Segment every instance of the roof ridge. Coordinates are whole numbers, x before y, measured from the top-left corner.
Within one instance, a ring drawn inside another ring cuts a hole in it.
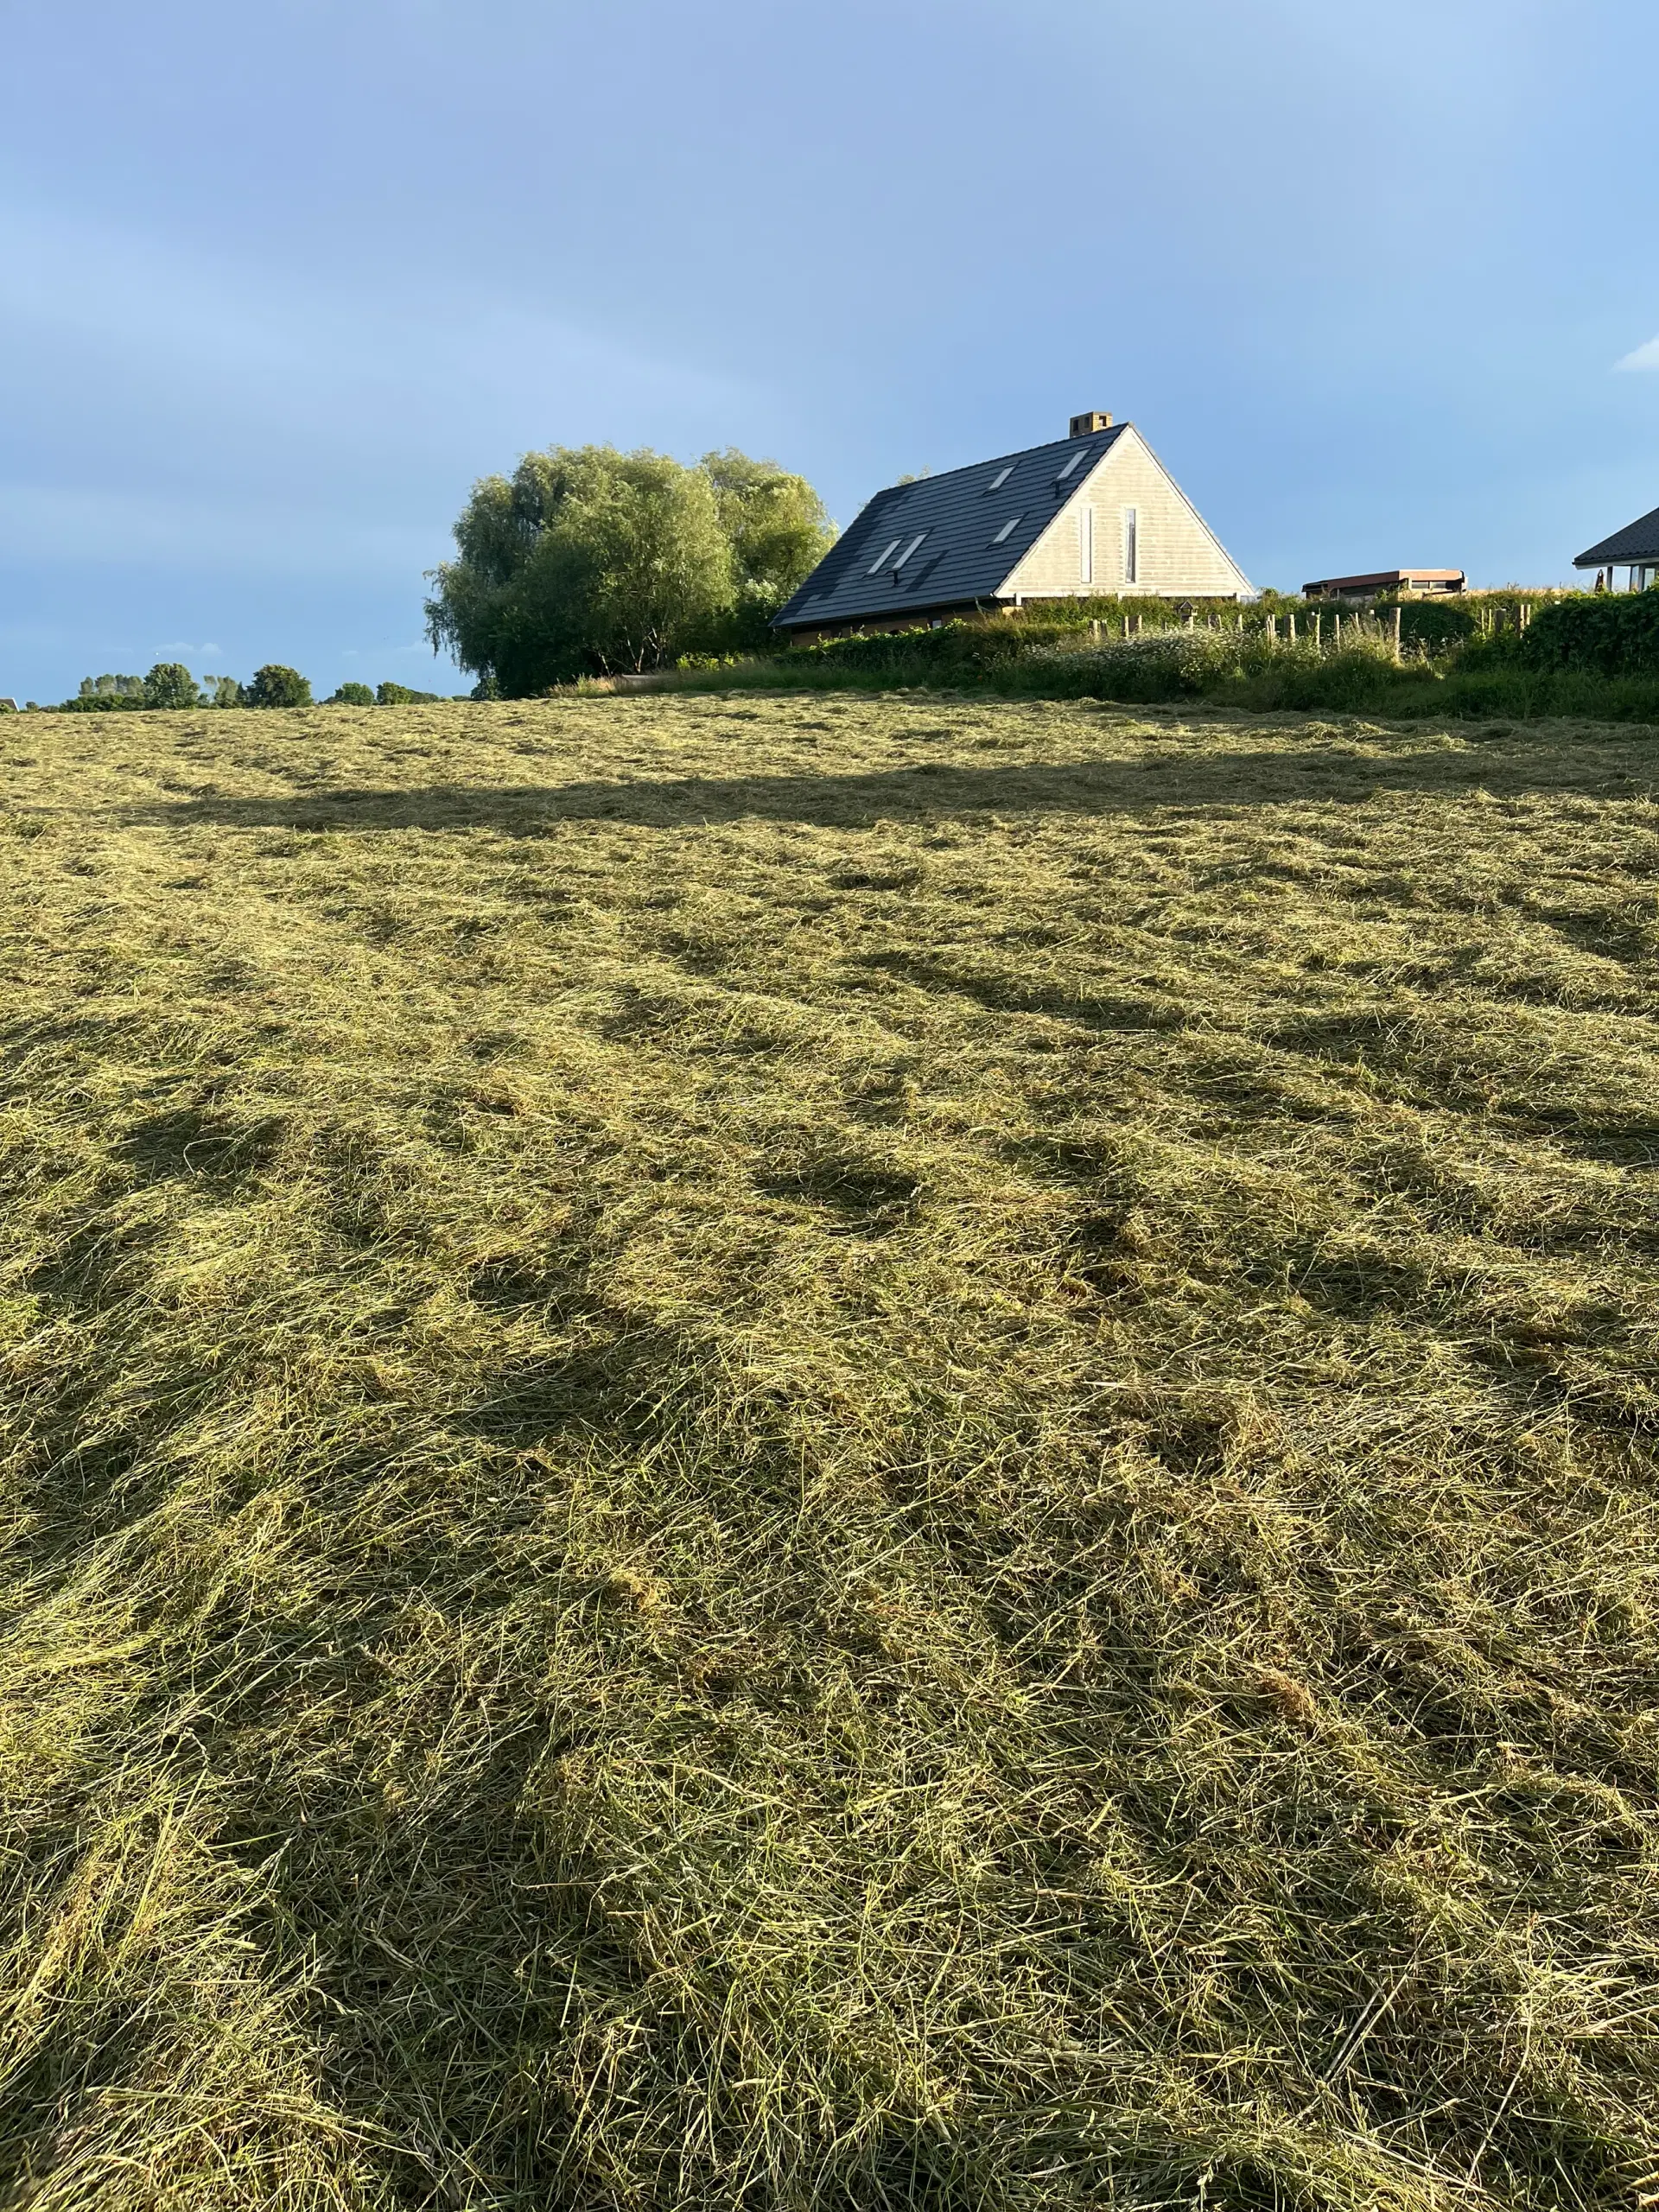
[[[972,474],[979,471],[1017,463],[1048,450],[1086,444],[1096,439],[1109,446],[1122,432],[1134,426],[1125,420],[1100,429],[1040,443],[935,473],[927,473],[880,487],[871,494],[861,513],[886,491],[912,489],[916,484],[944,484],[954,477]]]

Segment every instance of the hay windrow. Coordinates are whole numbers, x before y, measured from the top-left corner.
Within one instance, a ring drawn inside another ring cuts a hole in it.
[[[1471,732],[1108,714],[1077,704],[690,694],[542,704],[17,721],[1,762],[0,1485],[9,1555],[0,1625],[0,1788],[5,1794],[0,2202],[38,2208],[1604,2208],[1659,2191],[1656,1440],[1659,1437],[1659,827],[1649,740],[1582,726]]]

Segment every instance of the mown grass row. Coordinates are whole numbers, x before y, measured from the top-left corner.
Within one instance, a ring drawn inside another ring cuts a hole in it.
[[[1059,2205],[1611,2212],[1659,2188],[1659,1733],[1655,1036],[1659,823],[1647,750],[1611,731],[1198,724],[1057,704],[797,695],[14,725],[3,760],[0,1655],[0,2198],[38,2212],[603,2208],[1041,2212]]]

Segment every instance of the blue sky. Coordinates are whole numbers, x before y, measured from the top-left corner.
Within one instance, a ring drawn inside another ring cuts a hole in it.
[[[0,0],[0,694],[60,697],[84,675],[178,658],[210,674],[291,662],[324,690],[349,677],[459,689],[420,640],[423,585],[472,481],[537,445],[602,441],[694,455],[733,442],[805,472],[844,524],[882,483],[1058,435],[1070,412],[1097,405],[1135,420],[1258,584],[1404,561],[1465,565],[1477,582],[1561,580],[1581,546],[1659,503],[1659,10],[1646,0],[1404,0],[1381,10],[1311,0],[264,0],[256,10],[194,0]]]

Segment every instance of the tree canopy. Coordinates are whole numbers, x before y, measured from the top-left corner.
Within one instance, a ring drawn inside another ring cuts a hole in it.
[[[804,480],[734,451],[709,455],[694,467],[655,453],[592,447],[526,454],[511,480],[496,475],[479,482],[454,528],[457,558],[437,569],[426,614],[430,640],[505,696],[530,696],[577,676],[659,666],[683,652],[760,641],[771,614],[827,549],[833,534],[817,495]]]
[[[245,703],[251,708],[299,708],[313,704],[310,682],[297,671],[283,664],[268,664],[257,671],[245,694]]]
[[[753,460],[734,448],[705,455],[700,466],[714,486],[718,512],[731,549],[739,617],[760,617],[760,631],[827,552],[835,535],[820,498],[804,477],[781,470],[773,461]]]
[[[181,664],[156,664],[143,680],[143,696],[144,705],[149,709],[173,709],[194,708],[201,703],[198,685],[190,671]]]

